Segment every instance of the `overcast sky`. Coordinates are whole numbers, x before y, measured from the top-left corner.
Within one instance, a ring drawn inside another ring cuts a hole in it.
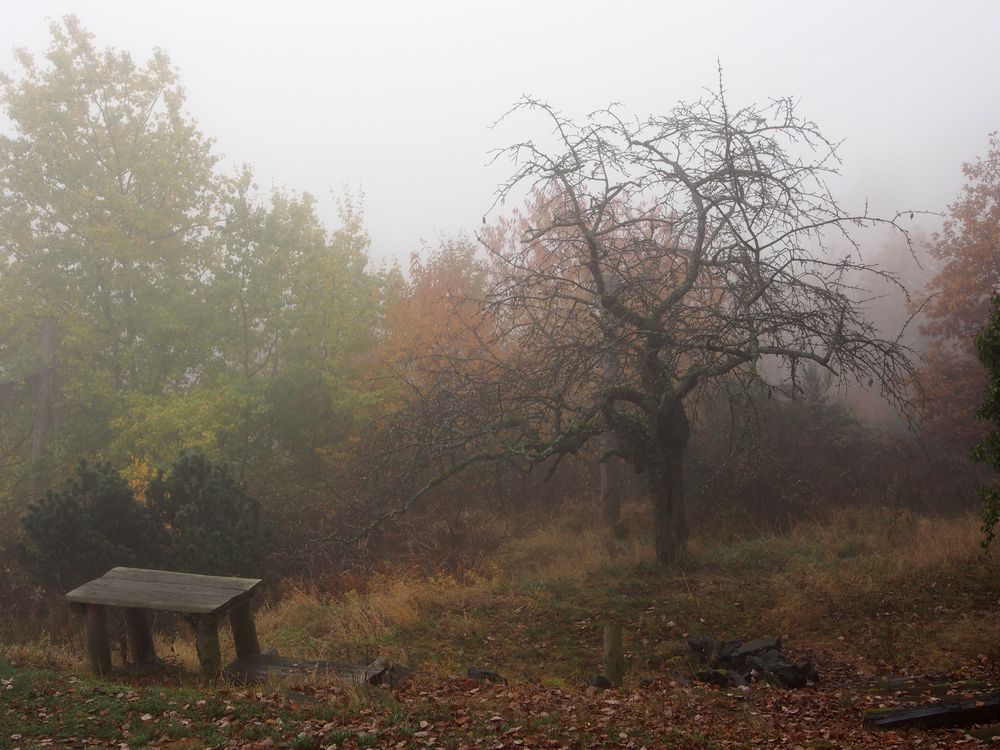
[[[1000,2],[773,1],[535,2],[294,2],[35,0],[0,0],[0,70],[16,71],[12,50],[20,46],[41,53],[47,45],[49,20],[75,13],[103,46],[116,46],[143,60],[156,45],[169,52],[188,94],[188,109],[230,164],[252,162],[262,188],[274,185],[315,194],[329,227],[336,224],[336,196],[345,185],[364,189],[374,257],[406,259],[413,249],[478,225],[509,165],[486,167],[490,149],[546,132],[540,120],[512,120],[496,131],[488,126],[524,92],[544,99],[571,115],[580,115],[616,100],[636,116],[663,111],[715,84],[717,59],[722,61],[728,93],[738,104],[790,95],[800,99],[800,113],[818,122],[829,138],[842,140],[843,176],[836,188],[848,204],[860,208],[867,197],[875,210],[943,209],[962,188],[961,164],[985,152],[988,134],[1000,127]]]

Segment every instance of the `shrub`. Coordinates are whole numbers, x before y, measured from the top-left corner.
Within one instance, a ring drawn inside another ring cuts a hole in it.
[[[162,568],[207,574],[250,574],[258,571],[263,543],[258,503],[233,476],[228,466],[195,454],[185,454],[166,472],[160,471],[141,500],[111,464],[82,462],[62,492],[49,490],[44,497],[31,502],[22,520],[23,534],[20,549],[27,569],[42,585],[65,590],[95,577],[118,565]]]
[[[887,486],[894,480],[889,470],[880,460],[885,454],[887,439],[865,426],[832,392],[832,381],[814,368],[804,368],[795,398],[762,390],[734,398],[724,391],[705,401],[700,416],[702,425],[692,442],[689,484],[692,488],[692,520],[695,525],[723,530],[729,533],[751,530],[786,531],[800,519],[812,517],[825,506],[864,503],[876,485]]]
[[[162,547],[162,536],[148,507],[136,501],[132,489],[108,463],[89,464],[81,460],[75,476],[70,478],[64,491],[48,491],[45,496],[30,503],[22,521],[25,534],[20,548],[27,568],[38,581],[50,587],[66,589],[102,574],[115,565],[146,565],[155,563],[157,551]]]
[[[146,491],[147,502],[166,538],[165,548],[161,557],[165,566],[175,570],[221,575],[244,575],[258,568],[261,560],[262,540],[259,503],[233,475],[228,465],[210,460],[200,453],[184,453],[167,473],[160,472]]]

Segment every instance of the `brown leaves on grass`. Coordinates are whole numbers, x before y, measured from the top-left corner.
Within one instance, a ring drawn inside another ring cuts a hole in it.
[[[182,702],[177,689],[149,686],[108,695],[113,704],[102,707],[98,682],[74,692],[59,678],[2,703],[1,725],[20,728],[0,738],[0,747],[54,747],[261,748],[468,748],[622,748],[628,750],[663,748],[896,748],[982,746],[960,730],[917,731],[876,733],[861,727],[866,711],[919,697],[871,688],[849,664],[821,663],[825,684],[813,689],[790,691],[756,683],[748,689],[725,691],[658,676],[649,687],[600,692],[592,688],[559,688],[524,683],[496,686],[465,679],[419,678],[391,691],[378,688],[362,695],[334,686],[297,685],[274,692],[257,692],[228,688],[208,689],[201,700]],[[90,700],[99,705],[88,736],[78,730],[75,713]],[[54,710],[63,700],[66,711]]]

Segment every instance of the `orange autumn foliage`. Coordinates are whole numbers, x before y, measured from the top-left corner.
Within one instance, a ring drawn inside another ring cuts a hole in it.
[[[477,255],[476,247],[470,240],[458,239],[444,242],[439,248],[423,257],[415,252],[411,257],[409,280],[400,279],[386,301],[385,332],[381,349],[381,364],[398,378],[412,380],[428,370],[426,361],[474,349],[488,326],[488,320],[482,311],[481,301],[488,282],[488,272],[485,264]]]
[[[988,320],[992,297],[1000,285],[1000,136],[995,132],[990,138],[987,155],[963,166],[966,184],[959,199],[951,206],[942,232],[934,238],[931,254],[943,264],[927,287],[934,295],[926,307],[927,322],[921,329],[929,338],[925,367],[921,375],[924,391],[924,431],[930,438],[966,449],[982,436],[985,427],[975,414],[983,399],[986,382],[985,373],[975,357],[974,338]]]

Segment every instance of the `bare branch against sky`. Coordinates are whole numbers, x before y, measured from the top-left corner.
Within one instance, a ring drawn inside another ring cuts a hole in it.
[[[1000,98],[995,95],[1000,62],[994,51],[1000,4],[992,1],[840,3],[764,2],[502,2],[353,3],[190,1],[149,3],[91,0],[6,1],[0,25],[0,70],[13,71],[15,46],[41,52],[47,43],[47,21],[74,12],[100,44],[126,49],[142,59],[157,45],[169,52],[189,96],[188,108],[230,163],[253,162],[263,188],[270,183],[315,194],[330,225],[335,223],[335,195],[346,186],[363,186],[376,259],[403,258],[421,242],[475,227],[490,204],[503,167],[486,168],[489,150],[520,136],[535,123],[508,121],[502,134],[488,127],[522,93],[542,97],[573,117],[617,101],[637,116],[660,111],[715,84],[717,61],[724,67],[727,93],[737,103],[790,95],[832,137],[842,139],[843,177],[835,186],[848,205],[886,213],[903,208],[942,210],[962,187],[961,163],[984,151],[988,132],[1000,128]]]

